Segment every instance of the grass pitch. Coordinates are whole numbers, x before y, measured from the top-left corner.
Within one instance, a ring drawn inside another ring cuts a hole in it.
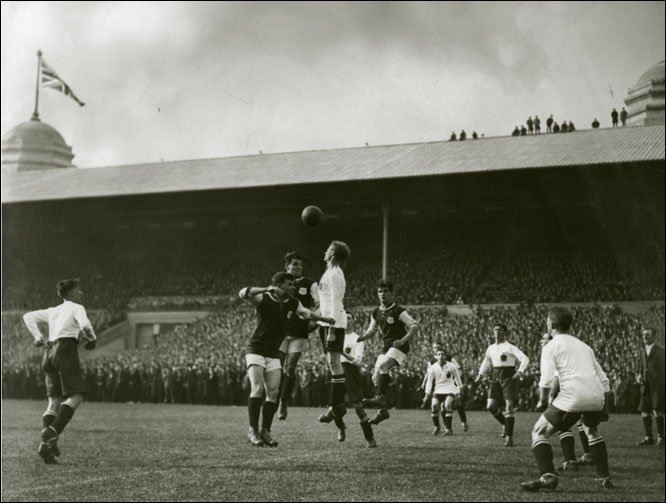
[[[291,408],[287,422],[275,421],[273,432],[280,444],[276,449],[253,448],[246,443],[247,409],[242,407],[85,403],[79,410],[59,443],[62,451],[59,465],[44,465],[36,453],[45,402],[3,400],[2,405],[2,501],[175,501],[179,500],[236,501],[364,501],[665,501],[664,448],[653,447],[638,448],[634,443],[643,436],[640,415],[614,416],[601,429],[607,440],[612,476],[619,488],[612,491],[601,490],[593,481],[594,469],[586,467],[574,475],[564,474],[555,493],[523,493],[518,484],[538,475],[530,447],[530,430],[539,414],[517,413],[515,448],[504,448],[499,426],[487,412],[468,412],[470,431],[463,434],[456,414],[454,418],[454,437],[432,436],[429,410],[391,410],[391,419],[375,427],[378,449],[367,449],[353,409],[347,414],[347,441],[338,443],[334,426],[320,424],[315,419],[324,409]],[[556,464],[562,457],[557,438],[553,440]],[[582,450],[576,437],[577,454]]]

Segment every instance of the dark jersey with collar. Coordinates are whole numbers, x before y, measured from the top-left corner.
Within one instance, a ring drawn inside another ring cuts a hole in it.
[[[394,342],[404,337],[407,332],[407,328],[400,318],[400,316],[406,310],[393,302],[388,308],[384,309],[380,306],[373,311],[372,316],[383,336],[383,347],[382,352],[385,353],[392,347]],[[409,342],[397,349],[406,354],[409,352],[410,347]]]
[[[261,302],[256,306],[257,320],[255,329],[250,338],[247,348],[247,353],[257,354],[269,358],[279,358],[279,348],[285,336],[285,331],[287,324],[293,317],[297,317],[298,300],[291,297],[285,302],[279,302],[268,293],[264,293]]]
[[[311,292],[312,285],[316,283],[316,281],[312,279],[303,277],[295,280],[295,288],[296,286],[294,297],[299,300],[304,307],[309,309],[313,306],[314,302]],[[287,323],[285,331],[285,335],[300,338],[308,338],[308,320],[304,320],[298,316],[292,316]]]

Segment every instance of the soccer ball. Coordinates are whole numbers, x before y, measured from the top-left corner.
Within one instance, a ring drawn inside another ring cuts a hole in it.
[[[319,207],[311,205],[303,209],[301,216],[303,223],[309,226],[313,226],[318,224],[321,221],[323,214],[322,210]]]

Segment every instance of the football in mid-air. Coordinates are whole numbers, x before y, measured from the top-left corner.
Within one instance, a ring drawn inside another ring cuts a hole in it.
[[[301,217],[303,223],[309,226],[313,226],[318,224],[321,221],[323,214],[322,210],[316,206],[311,205],[304,208],[302,212]]]

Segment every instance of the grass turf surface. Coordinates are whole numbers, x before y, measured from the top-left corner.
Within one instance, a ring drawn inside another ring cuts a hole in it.
[[[595,468],[585,467],[575,475],[563,474],[556,492],[522,493],[519,482],[536,477],[536,466],[531,451],[530,430],[539,414],[518,412],[514,448],[505,448],[499,435],[501,428],[487,412],[468,412],[470,431],[463,434],[456,414],[454,418],[454,436],[432,436],[429,410],[391,410],[391,419],[375,428],[378,449],[367,449],[353,409],[347,415],[347,441],[338,443],[335,428],[315,421],[321,409],[291,408],[287,422],[274,420],[273,435],[281,444],[275,449],[250,447],[246,440],[248,409],[241,407],[83,403],[59,443],[62,453],[59,465],[45,465],[36,453],[45,402],[2,400],[2,501],[174,501],[178,500],[393,501],[665,501],[664,448],[634,446],[643,434],[640,415],[614,416],[600,428],[608,443],[612,477],[618,488],[612,491],[602,490],[594,483]],[[557,438],[552,438],[556,464],[563,459]],[[581,454],[580,442],[576,435],[576,453]]]

